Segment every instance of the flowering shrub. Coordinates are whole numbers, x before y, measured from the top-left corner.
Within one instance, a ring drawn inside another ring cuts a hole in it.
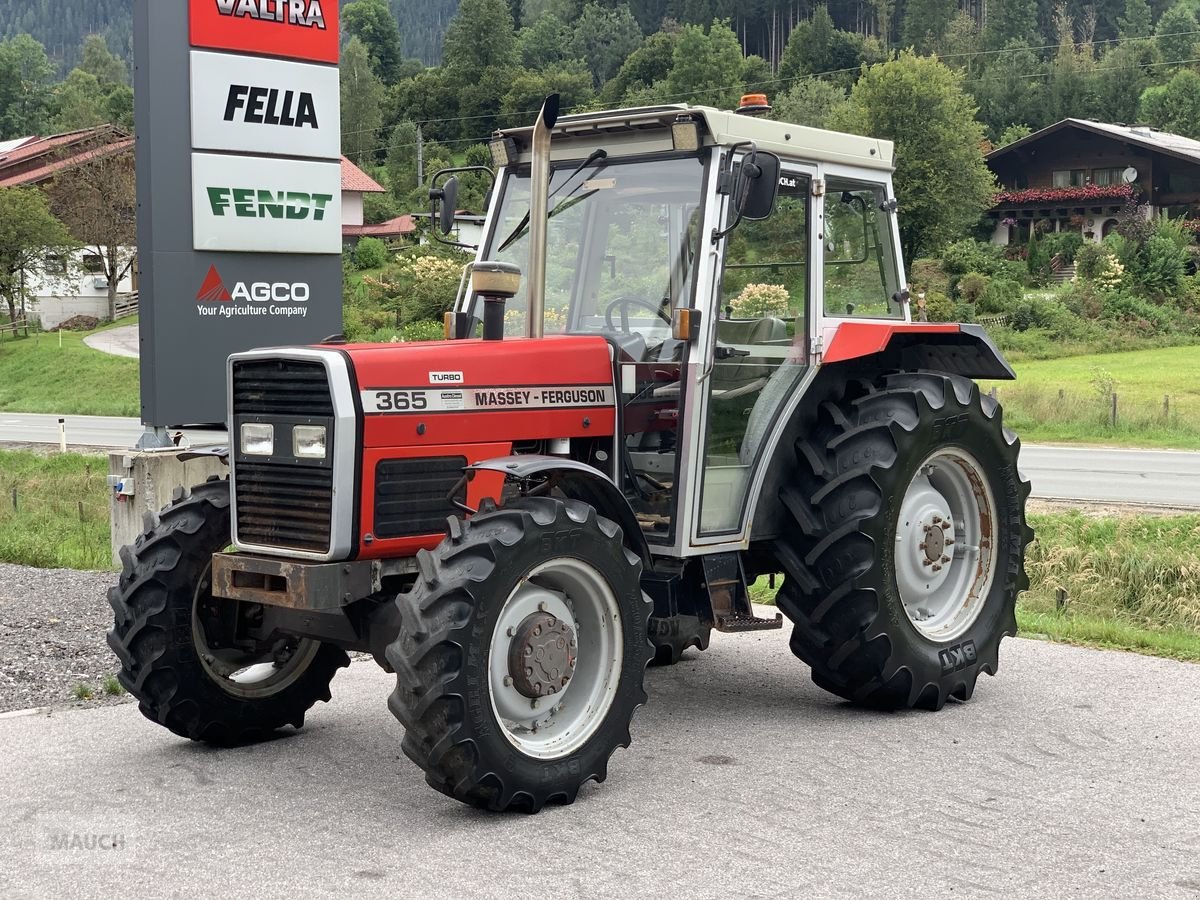
[[[749,284],[730,303],[732,313],[735,318],[761,318],[769,316],[786,316],[789,310],[790,294],[784,286],[769,284]]]
[[[1001,191],[995,196],[994,204],[1017,203],[1050,203],[1066,201],[1083,201],[1101,199],[1132,199],[1135,195],[1135,188],[1129,184],[1106,185],[1098,185],[1094,184],[1076,187],[1056,188],[1033,188],[1011,191]]]
[[[567,308],[546,307],[544,311],[544,323],[543,328],[545,333],[562,333],[566,331],[567,321]],[[520,336],[526,334],[526,309],[510,309],[505,312],[505,334],[509,336]]]

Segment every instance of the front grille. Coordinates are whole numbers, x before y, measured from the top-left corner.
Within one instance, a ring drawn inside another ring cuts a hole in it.
[[[284,547],[325,553],[329,548],[331,535],[333,476],[332,469],[290,465],[276,462],[250,463],[243,460],[236,464],[235,477],[238,535],[239,542],[247,544]]]
[[[233,370],[233,416],[250,415],[295,415],[317,417],[330,417],[334,415],[332,398],[325,369],[321,363],[283,358],[235,362]]]
[[[324,464],[291,459],[291,427],[300,422],[329,426],[328,448],[334,448],[333,401],[325,367],[317,362],[280,358],[234,361],[232,377],[232,440],[237,441],[242,421],[270,422],[276,426],[276,456],[269,459],[235,455],[234,476],[238,540],[240,544],[328,553],[332,540],[333,496],[333,470],[331,458]]]
[[[446,518],[457,510],[449,497],[453,490],[456,501],[465,502],[466,485],[462,472],[467,463],[465,457],[435,457],[427,458],[382,460],[376,467],[374,534],[379,538],[390,538],[437,533],[443,530]]]

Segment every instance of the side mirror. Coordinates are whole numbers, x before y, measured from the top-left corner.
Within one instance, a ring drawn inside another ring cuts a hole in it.
[[[453,228],[458,196],[459,184],[457,176],[451,176],[445,183],[442,188],[441,206],[438,218],[438,228],[443,235],[448,235]]]
[[[779,157],[772,153],[757,150],[743,164],[741,172],[742,183],[736,196],[740,197],[739,212],[742,218],[750,220],[763,220],[770,216],[774,208],[778,193],[781,164]]]

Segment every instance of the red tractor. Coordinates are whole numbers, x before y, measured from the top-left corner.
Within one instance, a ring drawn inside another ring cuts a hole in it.
[[[825,690],[870,708],[933,708],[970,698],[981,673],[995,674],[1000,640],[1015,631],[1014,604],[1025,580],[1027,482],[1018,474],[1018,440],[972,378],[1012,379],[1012,370],[978,326],[913,322],[900,256],[890,143],[746,116],[762,104],[752,99],[737,113],[680,104],[558,117],[551,97],[534,127],[497,133],[490,147],[497,167],[484,236],[446,326],[448,342],[354,346],[340,341],[235,354],[228,362],[230,476],[184,493],[125,551],[109,642],[121,661],[120,679],[148,718],[189,739],[225,745],[262,739],[283,725],[299,726],[353,651],[369,653],[397,679],[388,704],[405,729],[402,748],[439,792],[486,809],[536,811],[548,802],[570,803],[587,780],[603,781],[612,751],[627,746],[648,663],[671,664],[689,647],[706,649],[711,629],[733,633],[782,627],[782,615],[760,618],[751,604],[751,585],[782,575],[776,603],[793,625],[790,647]],[[433,191],[452,212],[457,175]]]

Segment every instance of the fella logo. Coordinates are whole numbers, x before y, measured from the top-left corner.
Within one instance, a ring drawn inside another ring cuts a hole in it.
[[[252,53],[336,64],[339,58],[338,18],[338,0],[188,0],[191,42],[193,46]]]
[[[319,127],[314,99],[311,93],[260,87],[247,85],[233,84],[230,88],[226,104],[224,118],[227,123],[239,118],[246,123],[276,125],[299,128],[308,127],[314,129]]]
[[[307,316],[307,307],[299,304],[306,304],[311,296],[310,286],[306,283],[270,282],[236,283],[232,291],[227,289],[220,274],[214,264],[209,270],[197,294],[198,312],[203,317],[215,316],[226,318],[269,316],[278,317]]]

